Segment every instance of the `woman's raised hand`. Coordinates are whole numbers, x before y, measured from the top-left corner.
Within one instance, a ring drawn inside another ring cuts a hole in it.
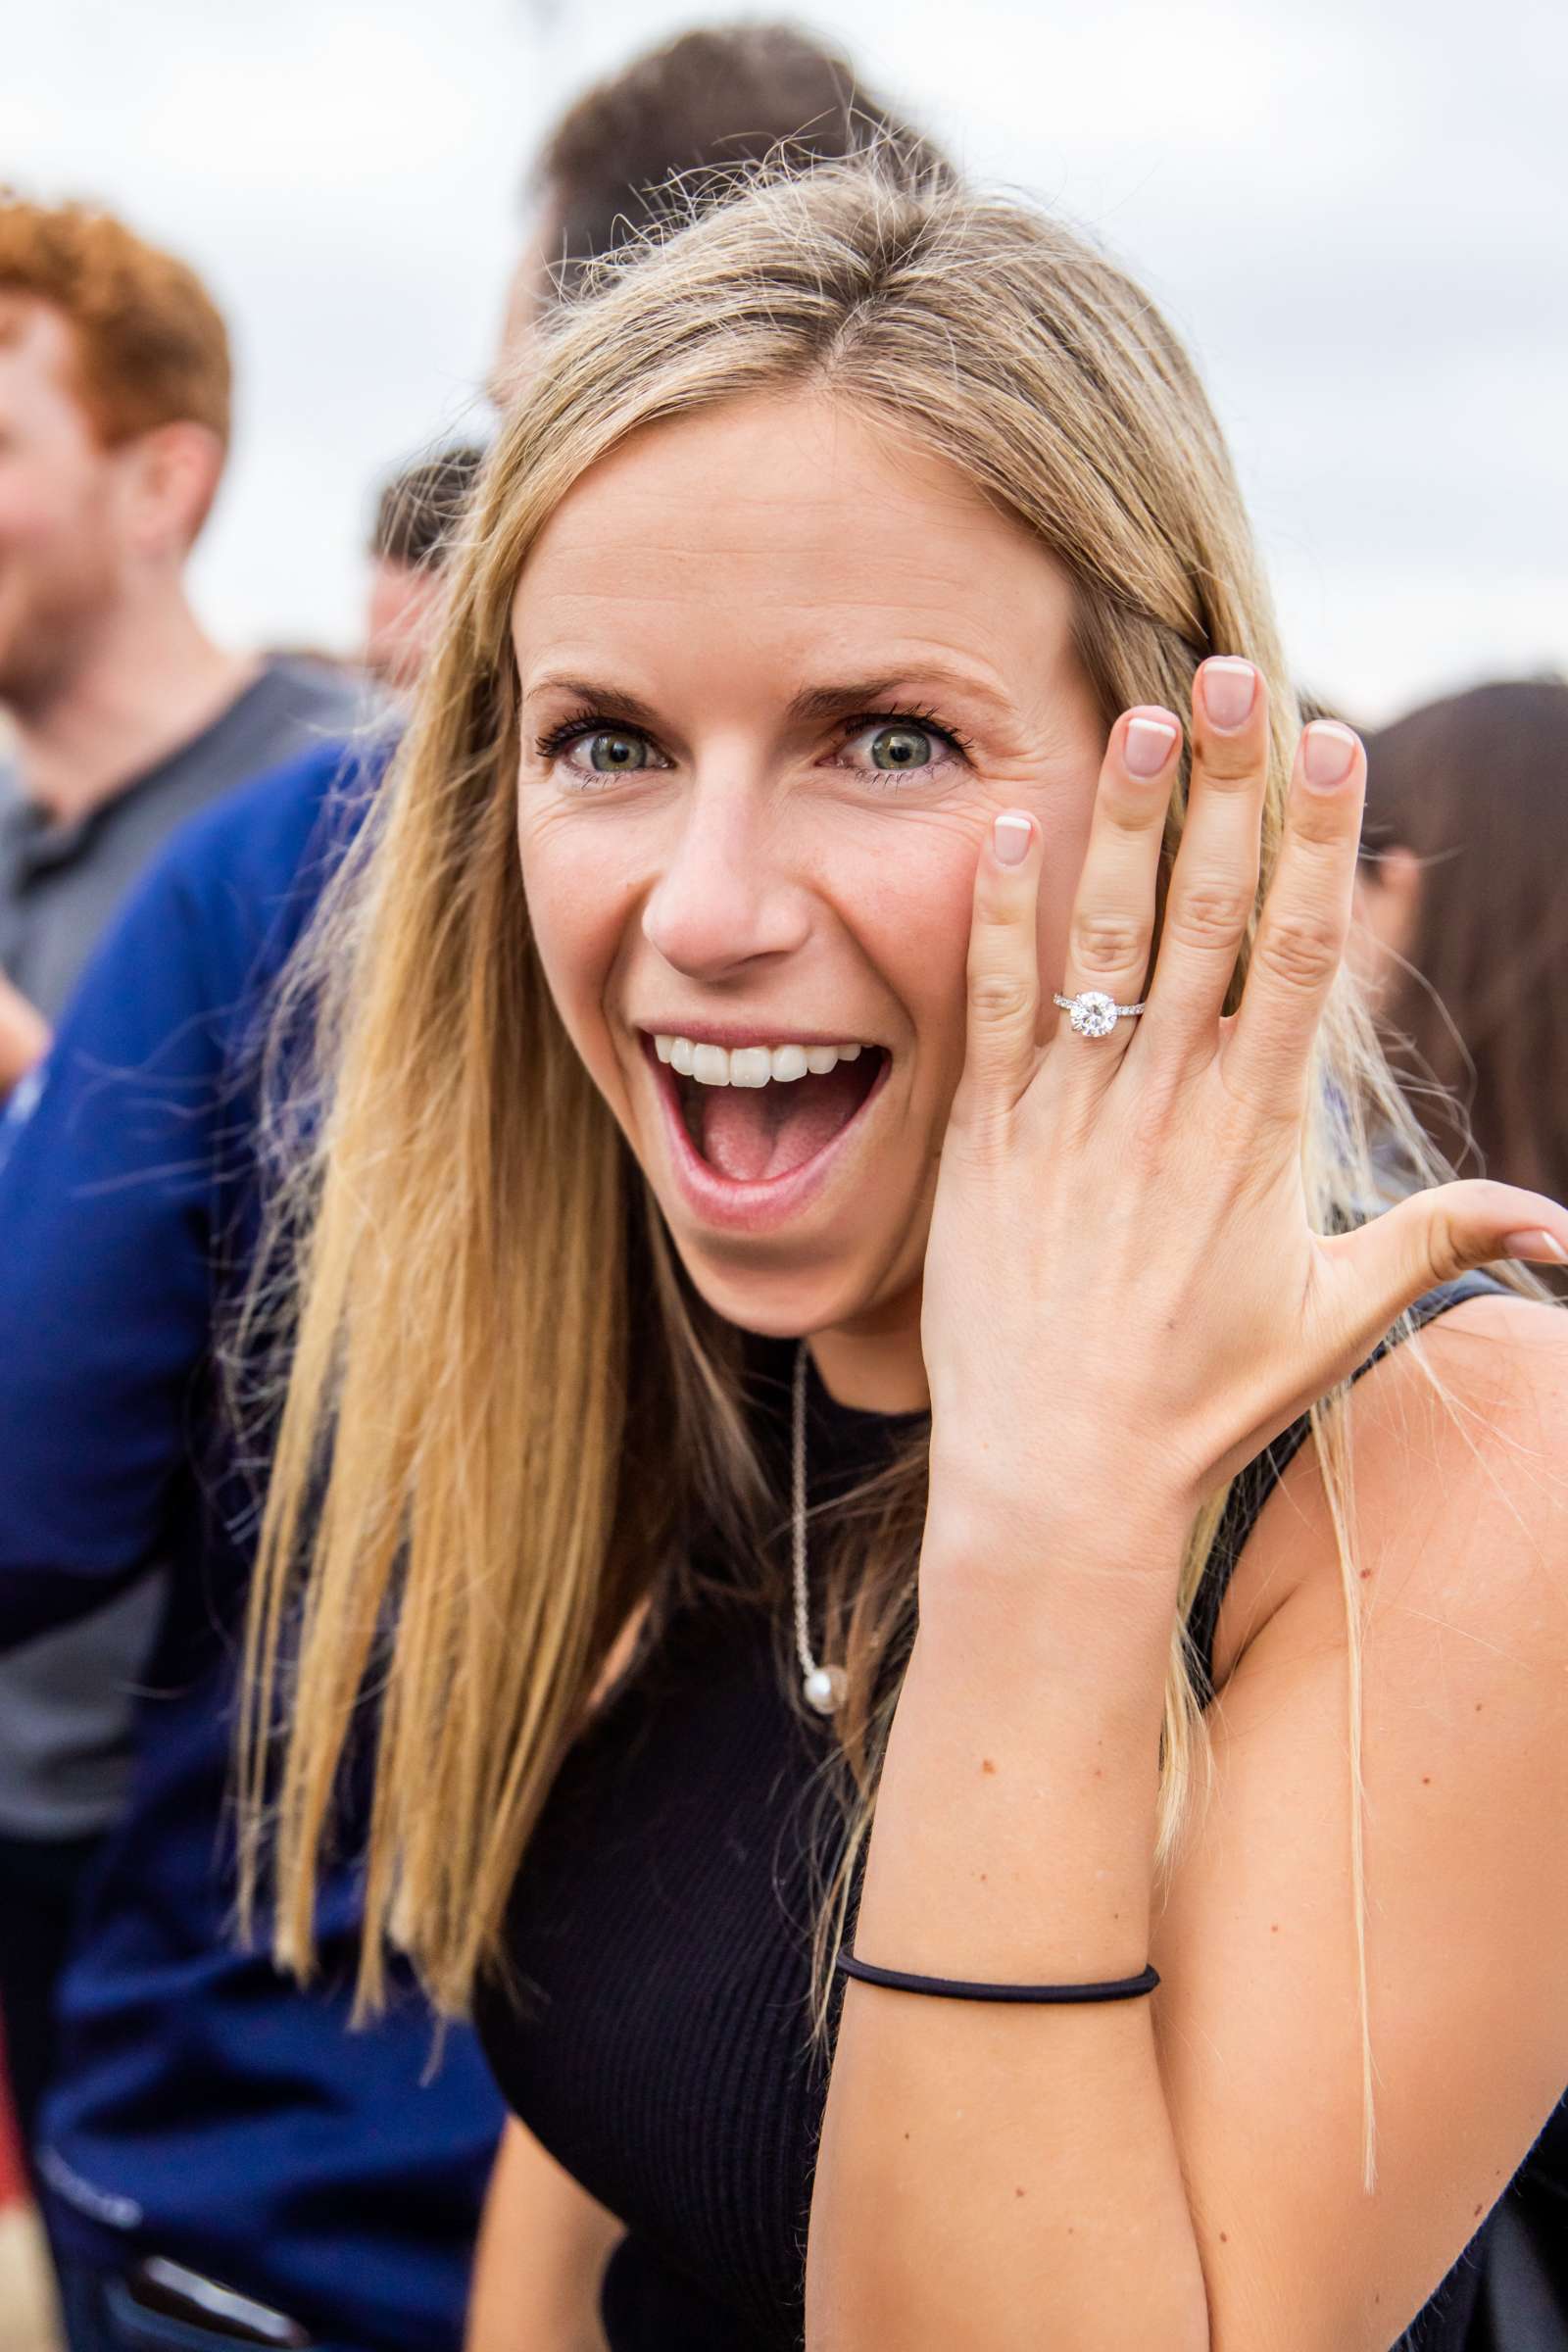
[[[1151,972],[1160,848],[1182,731],[1170,711],[1139,708],[1111,732],[1069,931],[1066,973],[1040,974],[1036,939],[1041,834],[1021,811],[999,816],[979,858],[969,957],[967,1059],[946,1136],[926,1263],[922,1335],[933,1404],[932,1501],[995,1507],[1041,1525],[1081,1526],[1123,1507],[1176,1522],[1370,1352],[1399,1312],[1434,1283],[1499,1257],[1568,1257],[1568,1211],[1544,1196],[1487,1180],[1452,1183],[1415,1196],[1350,1233],[1325,1238],[1308,1221],[1301,1163],[1316,1034],[1349,930],[1365,774],[1362,747],[1348,727],[1322,720],[1303,731],[1291,779],[1285,831],[1238,1011],[1221,1012],[1257,887],[1268,742],[1266,687],[1249,662],[1208,662],[1195,683],[1190,803]],[[1098,991],[1148,1009],[1099,1037],[1080,1036],[1051,1002],[1056,992]]]

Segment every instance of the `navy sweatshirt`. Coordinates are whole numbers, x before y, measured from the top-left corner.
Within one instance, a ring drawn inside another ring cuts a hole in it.
[[[329,745],[226,801],[183,829],[158,859],[89,967],[43,1070],[18,1090],[0,1126],[0,1646],[24,1644],[162,1566],[172,1570],[171,1600],[141,1683],[131,1801],[97,1864],[62,1993],[61,2063],[45,2111],[41,2161],[61,2240],[86,2258],[117,2267],[135,2251],[160,2251],[292,2313],[319,2335],[375,2352],[443,2352],[458,2345],[479,2204],[502,2110],[472,2036],[450,2032],[434,2064],[431,2015],[406,1977],[385,2019],[354,2034],[347,2023],[360,1900],[347,1873],[322,1889],[322,1983],[305,1994],[235,1938],[227,1785],[254,1500],[226,1446],[213,1344],[256,1243],[256,1043],[271,986],[364,807],[373,767]]]

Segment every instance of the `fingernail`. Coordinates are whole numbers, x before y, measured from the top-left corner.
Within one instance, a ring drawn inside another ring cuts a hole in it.
[[[1330,788],[1344,781],[1350,771],[1358,741],[1353,731],[1335,720],[1313,721],[1305,730],[1303,752],[1303,773],[1308,784],[1319,789]]]
[[[1256,692],[1256,673],[1251,663],[1240,659],[1222,658],[1207,661],[1201,667],[1202,700],[1204,710],[1209,722],[1224,732],[1240,728],[1251,712]]]
[[[1510,1233],[1503,1238],[1502,1252],[1506,1257],[1531,1260],[1542,1260],[1568,1265],[1568,1250],[1544,1229],[1530,1229]]]
[[[1152,778],[1163,768],[1179,741],[1179,731],[1173,723],[1136,716],[1128,724],[1124,744],[1124,760],[1129,772],[1141,778]]]
[[[1007,812],[999,815],[994,821],[993,838],[995,855],[1000,864],[1011,866],[1022,863],[1028,855],[1033,831],[1032,819],[1026,814]]]

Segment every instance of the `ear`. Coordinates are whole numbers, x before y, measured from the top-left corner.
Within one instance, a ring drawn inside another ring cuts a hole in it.
[[[216,433],[195,421],[174,421],[139,435],[130,452],[132,462],[130,482],[131,531],[139,551],[150,558],[182,562],[206,519],[221,477],[225,452]]]

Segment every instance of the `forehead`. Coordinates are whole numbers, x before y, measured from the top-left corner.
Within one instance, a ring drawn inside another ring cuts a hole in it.
[[[958,654],[1001,673],[1021,658],[1042,665],[1070,639],[1073,598],[1065,571],[1018,520],[985,499],[961,472],[885,426],[820,395],[750,397],[643,430],[590,470],[561,504],[537,540],[517,586],[514,631],[525,690],[530,670],[598,651],[660,661],[719,658],[748,669],[770,657],[793,668],[827,661],[865,675],[933,653]]]
[[[0,376],[12,401],[25,395],[34,400],[68,401],[74,409],[80,406],[76,391],[77,354],[74,330],[70,320],[52,305],[30,295],[0,289]]]

